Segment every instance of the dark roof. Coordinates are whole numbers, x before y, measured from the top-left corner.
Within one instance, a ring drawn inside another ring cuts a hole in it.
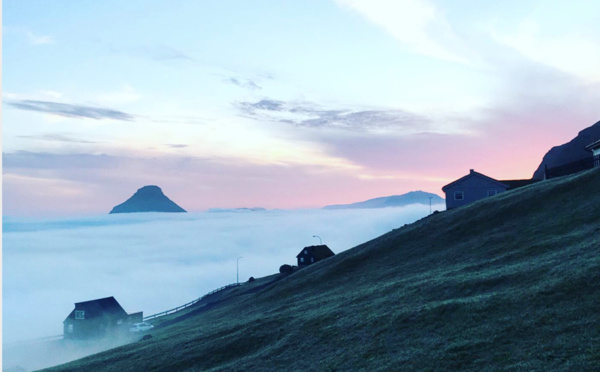
[[[458,179],[442,187],[442,191],[446,192],[445,191],[456,184],[464,181],[472,177],[480,177],[497,184],[501,187],[508,188],[509,186],[499,181],[471,169],[469,174]]]
[[[86,320],[87,319],[105,316],[116,317],[127,317],[127,313],[125,311],[116,300],[113,296],[89,301],[75,303],[75,308],[69,315],[65,320],[65,321],[73,316],[76,310],[81,310],[85,311]]]
[[[585,149],[589,151],[593,151],[592,150],[600,147],[600,139],[586,146]]]
[[[520,179],[518,180],[502,180],[498,181],[508,186],[508,190],[510,190],[521,187],[529,185],[541,181],[537,179]]]
[[[304,250],[308,250],[308,252],[316,258],[318,259],[322,259],[333,256],[336,254],[326,245],[312,245],[314,246],[310,246],[303,248],[301,252],[296,256],[297,258],[301,255]]]

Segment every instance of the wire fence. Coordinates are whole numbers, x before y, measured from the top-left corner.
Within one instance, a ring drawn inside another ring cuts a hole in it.
[[[241,283],[233,283],[220,288],[214,290],[206,294],[199,298],[185,304],[172,309],[168,310],[148,316],[143,318],[143,322],[144,321],[152,320],[157,318],[175,313],[191,306],[197,303],[202,300],[208,296],[229,288],[236,287],[241,285]]]

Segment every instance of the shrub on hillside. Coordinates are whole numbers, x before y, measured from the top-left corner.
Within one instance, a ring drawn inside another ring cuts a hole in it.
[[[251,282],[255,281],[255,278],[254,277],[250,277],[248,281],[248,282],[252,283]]]
[[[293,267],[288,264],[284,264],[279,268],[279,272],[283,274],[289,274],[293,272]]]

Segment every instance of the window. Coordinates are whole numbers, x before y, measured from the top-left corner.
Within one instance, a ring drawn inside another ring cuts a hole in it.
[[[73,324],[68,324],[67,331],[69,333],[73,333]]]
[[[304,249],[304,253],[305,255],[308,254],[306,249],[305,251]]]
[[[489,190],[488,189],[487,194],[488,197],[493,196],[497,194],[497,190]]]
[[[311,262],[314,262],[314,257],[311,257]]]
[[[300,260],[300,262],[304,262],[304,257],[301,257]]]
[[[121,320],[120,318],[117,322],[118,325],[121,325],[123,322],[122,318]]]
[[[75,319],[85,319],[85,311],[75,311]]]
[[[462,191],[457,191],[455,192],[454,193],[454,199],[457,200],[464,200],[464,192]]]

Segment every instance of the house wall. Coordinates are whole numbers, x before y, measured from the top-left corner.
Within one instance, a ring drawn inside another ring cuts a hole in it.
[[[97,317],[99,318],[85,319],[72,319],[70,318],[65,321],[63,327],[63,335],[65,339],[88,339],[110,337],[118,336],[121,333],[125,333],[128,329],[129,325],[126,317],[119,317],[119,319],[111,317]],[[69,326],[72,325],[72,332],[69,331]]]
[[[106,336],[106,329],[108,325],[98,320],[92,319],[76,320],[72,320],[70,319],[64,323],[64,337],[70,339],[80,339],[101,338]],[[69,332],[69,325],[72,325],[72,332]]]
[[[128,324],[140,323],[143,322],[143,312],[138,312],[136,313],[128,314],[127,321]]]
[[[318,261],[311,253],[311,252],[307,250],[304,250],[297,256],[298,266],[301,266],[310,265],[310,264]]]
[[[600,147],[598,148],[596,148],[592,149],[593,156],[594,162],[594,167],[600,167]]]
[[[445,191],[446,199],[446,209],[451,209],[466,205],[489,196],[488,192],[495,193],[497,194],[506,191],[506,188],[500,186],[496,183],[480,177],[474,176],[452,186]],[[462,192],[463,196],[462,200],[456,198],[456,192]]]

